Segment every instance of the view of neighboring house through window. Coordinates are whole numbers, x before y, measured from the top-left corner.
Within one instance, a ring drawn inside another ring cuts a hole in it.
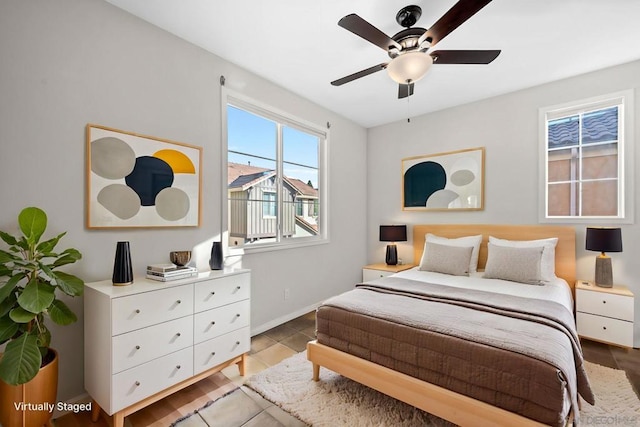
[[[319,207],[321,203],[321,155],[326,137],[322,132],[271,112],[245,105],[240,106],[227,104],[227,145],[228,205],[228,226],[230,246],[290,243],[295,240],[323,238]]]
[[[619,218],[624,216],[624,181],[623,164],[624,134],[622,125],[624,104],[622,98],[616,98],[582,106],[546,111],[544,115],[545,124],[546,178],[546,218]]]

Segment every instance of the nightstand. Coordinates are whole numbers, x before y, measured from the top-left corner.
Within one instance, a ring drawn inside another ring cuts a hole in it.
[[[383,277],[389,276],[389,275],[415,267],[415,264],[388,265],[385,263],[380,263],[368,265],[363,267],[363,281],[367,281],[377,279]]]
[[[634,294],[624,286],[615,286],[611,288],[596,287],[592,282],[576,281],[575,289],[576,301],[576,321],[578,334],[582,337],[627,347],[633,347],[634,323]]]

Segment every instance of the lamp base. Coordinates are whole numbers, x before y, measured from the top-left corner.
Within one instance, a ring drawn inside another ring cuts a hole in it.
[[[397,265],[398,258],[397,257],[397,248],[395,244],[391,244],[386,246],[386,258],[385,260],[387,265]]]
[[[613,287],[611,258],[605,255],[605,256],[600,255],[596,257],[595,276],[595,282],[596,286],[605,288],[609,288]]]

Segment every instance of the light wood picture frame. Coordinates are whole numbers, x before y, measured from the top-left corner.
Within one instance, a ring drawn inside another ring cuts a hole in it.
[[[150,136],[133,133],[98,125],[88,124],[86,130],[86,228],[169,227],[199,227],[201,218],[202,180],[202,147]]]
[[[458,210],[467,211],[484,210],[484,171],[485,147],[478,147],[449,152],[411,157],[402,159],[402,210],[412,210],[453,211]]]

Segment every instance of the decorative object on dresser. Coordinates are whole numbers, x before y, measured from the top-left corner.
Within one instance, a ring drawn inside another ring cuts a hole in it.
[[[587,227],[586,232],[586,240],[585,249],[602,253],[596,257],[595,276],[595,285],[602,287],[609,288],[613,286],[611,258],[605,252],[622,252],[622,240],[620,228],[597,227]]]
[[[212,244],[210,261],[209,262],[211,270],[221,270],[223,267],[223,251],[222,242],[214,241]]]
[[[378,263],[364,266],[362,273],[364,282],[377,279],[383,277],[389,276],[389,275],[415,267],[415,264],[405,264],[389,265],[385,263]]]
[[[188,264],[191,258],[191,251],[185,250],[183,251],[171,251],[169,256],[171,263],[172,263],[178,266],[184,266]]]
[[[130,250],[130,245],[128,241],[121,241],[117,243],[113,269],[112,282],[114,286],[123,286],[132,284],[134,280]]]
[[[250,348],[250,270],[226,270],[201,274],[197,277],[161,283],[139,278],[132,287],[113,287],[108,280],[86,284],[84,310],[92,316],[85,316],[85,388],[93,400],[92,419],[97,422],[101,409],[113,418],[113,427],[122,427],[126,416],[233,364],[237,364],[242,376],[245,372],[245,357]]]
[[[0,230],[0,238],[9,246],[8,250],[0,250],[0,327],[0,345],[7,344],[0,358],[0,425],[8,427],[51,425],[52,411],[32,410],[33,407],[53,408],[57,402],[58,353],[50,347],[51,335],[46,318],[59,325],[67,325],[76,321],[77,317],[63,301],[56,298],[57,290],[71,297],[83,295],[84,282],[76,276],[57,270],[61,266],[74,263],[82,258],[78,250],[71,248],[58,252],[55,248],[66,232],[49,239],[41,241],[47,226],[47,215],[40,208],[28,207],[21,211],[18,217],[18,224],[23,236],[15,237]]]
[[[173,264],[152,264],[147,266],[146,278],[149,279],[163,282],[183,279],[191,277],[197,276],[198,272],[197,268],[188,266],[181,266]]]
[[[585,338],[627,347],[633,347],[634,323],[634,295],[627,287],[616,285],[609,288],[598,287],[587,281],[578,280],[575,285],[576,309],[576,322],[578,334]]]
[[[379,231],[379,240],[385,242],[392,242],[386,246],[386,256],[385,260],[388,265],[396,265],[398,262],[396,242],[400,242],[407,241],[407,229],[406,225],[381,225]]]

